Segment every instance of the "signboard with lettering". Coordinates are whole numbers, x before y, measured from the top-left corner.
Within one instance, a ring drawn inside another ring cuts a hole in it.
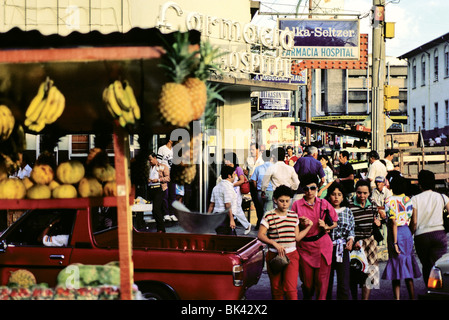
[[[291,91],[261,91],[259,96],[258,111],[284,112],[290,112],[291,96]]]
[[[282,56],[298,59],[326,59],[349,60],[359,60],[360,49],[359,20],[318,20],[296,19],[278,19],[279,30],[288,29],[294,33],[294,47],[290,50],[283,50]]]
[[[266,81],[271,82],[282,83],[300,85],[306,85],[307,83],[307,70],[303,70],[297,75],[292,75],[290,78],[286,77],[277,76],[269,75],[265,75],[257,74],[252,76],[252,80],[261,81]]]

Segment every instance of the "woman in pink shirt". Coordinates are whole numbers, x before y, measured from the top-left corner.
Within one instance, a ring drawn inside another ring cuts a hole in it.
[[[318,185],[319,181],[317,176],[312,174],[305,174],[301,180],[301,184],[305,193],[303,198],[294,202],[292,210],[296,212],[299,218],[304,217],[309,219],[314,223],[307,234],[297,246],[297,249],[300,256],[299,267],[299,275],[302,282],[303,299],[312,299],[314,292],[316,295],[316,299],[325,300],[328,286],[332,260],[333,244],[328,232],[337,226],[338,215],[333,207],[327,200],[317,197]],[[325,221],[326,210],[328,210],[333,222],[331,226],[326,225]],[[300,229],[306,227],[301,225]]]

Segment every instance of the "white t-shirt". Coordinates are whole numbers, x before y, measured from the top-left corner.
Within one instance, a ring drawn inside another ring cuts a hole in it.
[[[45,235],[43,238],[43,244],[46,246],[60,247],[67,246],[69,237],[69,235],[61,235],[51,236]]]
[[[165,164],[170,168],[171,168],[173,160],[173,149],[169,149],[165,144],[158,149],[157,158],[159,162]]]
[[[443,218],[442,218],[444,206],[448,203],[449,199],[447,196],[433,191],[432,190],[428,190],[412,197],[411,199],[413,207],[417,210],[417,228],[414,236],[421,234],[440,230],[444,230],[443,223]],[[444,203],[442,202],[444,197]]]
[[[375,160],[370,166],[368,170],[368,174],[367,176],[371,181],[371,188],[375,188],[376,187],[375,180],[376,177],[381,176],[385,178],[387,174],[386,166],[381,162],[379,160]]]

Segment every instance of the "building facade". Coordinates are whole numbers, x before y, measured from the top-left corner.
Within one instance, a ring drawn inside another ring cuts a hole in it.
[[[434,138],[443,135],[447,136],[449,132],[449,32],[415,49],[398,57],[407,61],[408,75],[408,98],[409,102],[407,110],[409,117],[408,125],[411,131],[417,131],[422,130],[424,139]]]

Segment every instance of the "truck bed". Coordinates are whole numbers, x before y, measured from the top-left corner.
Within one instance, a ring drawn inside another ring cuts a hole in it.
[[[245,250],[248,246],[252,245],[255,239],[250,237],[202,234],[176,233],[165,233],[143,232],[133,231],[133,249],[162,249],[202,251],[214,251],[230,253],[237,253]],[[117,228],[114,228],[94,234],[94,240],[97,246],[101,248],[114,248],[118,247],[118,239]]]

